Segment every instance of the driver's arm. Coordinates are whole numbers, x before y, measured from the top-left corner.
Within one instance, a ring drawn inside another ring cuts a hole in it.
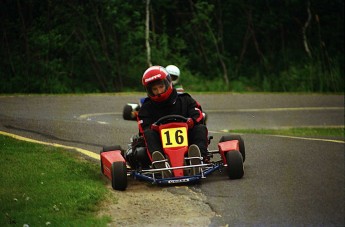
[[[188,97],[187,99],[188,107],[188,117],[192,118],[194,122],[194,124],[201,124],[203,121],[203,115],[202,113],[200,104],[193,99],[192,97]]]
[[[143,105],[139,111],[137,119],[138,126],[139,128],[139,133],[142,134],[146,129],[150,129],[150,127],[154,122],[154,121],[148,111],[146,107]]]

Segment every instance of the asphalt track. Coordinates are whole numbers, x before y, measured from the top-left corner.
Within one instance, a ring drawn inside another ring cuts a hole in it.
[[[246,147],[245,175],[242,180],[229,181],[223,173],[215,173],[198,185],[190,186],[192,190],[203,193],[207,198],[207,202],[216,214],[209,226],[256,226],[344,226],[344,138],[301,138],[266,135],[243,134]],[[136,122],[122,120],[122,108],[126,102],[136,102],[143,94],[128,95],[124,94],[109,94],[107,95],[15,96],[0,96],[0,132],[21,139],[26,138],[48,144],[73,149],[93,159],[98,159],[98,153],[102,146],[118,144],[125,148],[131,135],[137,133]],[[210,134],[215,136],[209,148],[215,149],[218,139],[232,129],[311,127],[344,127],[344,95],[290,94],[233,94],[193,94],[209,115],[208,126]]]

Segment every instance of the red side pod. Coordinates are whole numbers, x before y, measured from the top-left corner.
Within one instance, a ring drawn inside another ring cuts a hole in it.
[[[121,152],[120,150],[116,150],[114,151],[109,151],[103,152],[100,154],[101,158],[101,162],[102,166],[103,174],[109,178],[111,181],[112,177],[111,172],[111,167],[113,162],[119,162],[117,161],[125,162],[125,160],[121,154]]]
[[[230,140],[232,141],[227,141],[218,143],[218,148],[222,158],[224,164],[228,164],[226,162],[225,154],[226,152],[235,150],[239,151],[239,141],[237,140]]]

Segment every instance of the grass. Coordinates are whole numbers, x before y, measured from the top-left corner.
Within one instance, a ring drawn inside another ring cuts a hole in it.
[[[331,137],[344,138],[344,127],[340,128],[300,128],[278,129],[245,129],[231,130],[231,132],[238,133],[262,134],[284,135],[293,136],[302,136],[300,137],[308,136],[312,136],[319,137],[324,136]]]
[[[83,159],[75,154],[63,149],[20,141],[4,136],[0,136],[1,157],[0,162],[1,169],[0,176],[0,226],[43,226],[47,225],[58,226],[105,226],[110,221],[110,217],[98,217],[97,214],[99,204],[106,199],[110,192],[105,186],[105,180],[100,177],[100,169],[98,164]]]

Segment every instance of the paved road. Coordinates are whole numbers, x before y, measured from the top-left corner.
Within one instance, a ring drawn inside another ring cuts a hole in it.
[[[217,215],[212,221],[211,226],[238,225],[281,225],[292,226],[299,225],[344,226],[344,147],[343,138],[320,138],[313,140],[247,134],[243,136],[246,145],[247,155],[245,166],[245,175],[243,179],[234,181],[227,180],[225,175],[221,173],[214,174],[198,185],[192,186],[193,190],[200,192],[207,196],[207,202]],[[91,95],[69,96],[0,96],[0,130],[36,139],[84,148],[97,153],[103,145],[118,144],[125,148],[131,135],[137,132],[136,122],[122,120],[122,108],[126,102],[136,102],[143,94],[134,95]],[[248,128],[272,128],[309,126],[339,127],[344,126],[344,96],[340,95],[245,94],[233,94],[203,95],[193,94],[209,115],[208,128],[215,138],[210,149],[214,148],[224,130]]]

